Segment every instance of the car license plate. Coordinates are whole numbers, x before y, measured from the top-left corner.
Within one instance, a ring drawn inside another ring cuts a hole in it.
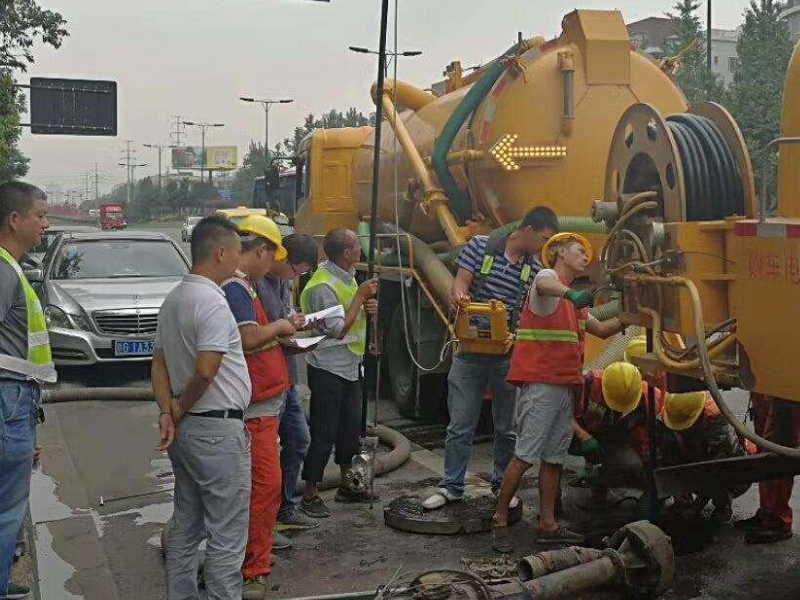
[[[124,356],[152,356],[154,349],[154,341],[114,341],[114,354],[119,357]]]

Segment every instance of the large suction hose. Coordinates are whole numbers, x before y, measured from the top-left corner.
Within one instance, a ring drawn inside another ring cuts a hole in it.
[[[684,287],[689,293],[693,307],[693,313],[695,332],[697,339],[697,351],[704,376],[704,381],[716,404],[721,412],[739,434],[748,439],[761,448],[777,455],[800,460],[800,448],[794,448],[780,445],[748,430],[732,411],[722,397],[714,376],[710,355],[706,343],[706,335],[702,312],[702,307],[698,290],[693,282],[687,278],[675,276],[669,277],[663,277],[644,275],[630,277],[633,281],[680,287]]]

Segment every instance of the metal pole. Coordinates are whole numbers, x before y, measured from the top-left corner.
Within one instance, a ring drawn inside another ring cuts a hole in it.
[[[95,203],[96,203],[99,197],[98,171],[98,165],[96,162],[95,165],[94,181],[95,193]]]
[[[646,412],[649,447],[648,463],[647,467],[648,487],[648,519],[651,523],[655,523],[658,518],[659,508],[659,502],[655,474],[657,467],[657,450],[656,445],[657,441],[656,402],[654,385],[648,385],[647,396],[648,403]],[[646,336],[646,350],[649,354],[653,352],[653,333],[652,329],[647,329]]]
[[[157,178],[159,191],[162,189],[162,165],[161,161],[162,157],[162,146],[157,144],[158,158],[158,176]]]
[[[265,141],[264,145],[265,159],[265,163],[268,169],[270,165],[269,156],[269,117],[270,105],[269,101],[264,103],[265,111]],[[265,190],[266,188],[266,179],[265,181]]]
[[[200,175],[201,175],[200,183],[202,184],[204,179],[205,155],[205,126],[201,126],[201,171]]]
[[[379,49],[376,113],[374,141],[370,220],[370,231],[368,261],[368,271],[370,279],[375,276],[375,255],[377,239],[376,234],[379,190],[380,180],[381,129],[383,118],[383,106],[384,84],[386,64],[386,46],[389,0],[381,0],[381,15]],[[362,394],[362,415],[361,432],[362,438],[366,438],[367,428],[367,417],[369,398],[369,394]],[[377,339],[377,315],[368,321],[367,340]],[[370,344],[372,352],[375,356],[376,370],[379,359],[379,345],[376,340],[375,344]],[[375,381],[377,381],[377,373],[375,373]]]
[[[707,38],[706,61],[708,80],[709,92],[712,79],[712,58],[711,54],[712,50],[712,0],[707,0]]]

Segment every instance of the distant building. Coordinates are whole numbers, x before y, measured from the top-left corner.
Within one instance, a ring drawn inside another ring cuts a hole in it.
[[[785,19],[793,41],[796,42],[800,41],[800,0],[787,0],[784,5],[784,8],[780,16]]]
[[[674,28],[671,19],[664,17],[649,17],[626,25],[633,45],[639,50],[657,59],[664,58],[670,41],[675,38]],[[727,86],[733,81],[733,76],[738,65],[736,47],[739,31],[735,30],[712,29],[712,41],[711,45],[712,63],[712,72],[719,76]],[[800,12],[800,0],[794,1]],[[798,23],[800,26],[800,14],[798,14]]]

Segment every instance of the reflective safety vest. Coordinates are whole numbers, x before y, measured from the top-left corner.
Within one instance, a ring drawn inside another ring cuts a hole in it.
[[[355,297],[359,287],[355,280],[346,283],[331,273],[323,264],[319,266],[305,286],[300,297],[301,310],[305,313],[311,313],[310,298],[310,293],[313,288],[319,285],[327,285],[332,289],[343,308],[347,311]],[[357,356],[363,356],[366,348],[366,333],[367,321],[365,312],[363,308],[347,333],[346,338],[340,342],[345,343],[350,351]],[[319,350],[338,344],[326,342]]]
[[[509,383],[520,385],[530,383],[545,383],[563,385],[584,385],[582,372],[585,347],[585,327],[588,316],[588,308],[578,310],[569,300],[559,299],[556,310],[549,316],[540,316],[533,313],[525,301],[517,333],[507,379]]]
[[[39,300],[35,292],[25,276],[15,258],[4,248],[0,246],[0,258],[6,261],[15,271],[19,277],[23,290],[26,302],[27,326],[27,359],[0,354],[0,368],[4,369],[45,382],[52,383],[57,381],[57,375],[52,358],[46,319]]]
[[[288,370],[285,355],[276,338],[258,347],[244,351],[246,361],[251,382],[251,402],[255,403],[268,400],[288,390],[290,386]],[[230,283],[240,285],[246,289],[252,300],[258,326],[264,326],[270,323],[255,289],[248,280],[241,277],[236,276],[223,283],[223,285]]]

